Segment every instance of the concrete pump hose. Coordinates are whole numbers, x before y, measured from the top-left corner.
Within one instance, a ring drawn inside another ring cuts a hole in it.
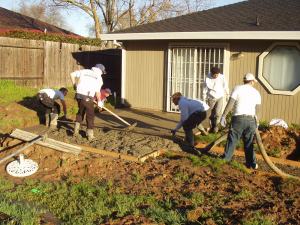
[[[260,151],[263,157],[263,158],[267,164],[274,172],[283,177],[287,178],[291,178],[295,179],[300,180],[300,178],[296,176],[291,175],[284,172],[277,167],[273,163],[270,159],[266,152],[262,142],[262,140],[259,132],[257,128],[255,133],[258,145]]]
[[[259,132],[257,128],[255,133],[259,149],[261,153],[264,160],[269,167],[277,174],[283,177],[287,178],[291,178],[295,179],[300,180],[300,178],[296,176],[291,175],[284,172],[277,167],[273,163],[270,159],[266,152],[262,142],[262,140]],[[223,135],[211,143],[206,147],[207,152],[208,151],[214,147],[227,139],[228,131],[228,129]]]

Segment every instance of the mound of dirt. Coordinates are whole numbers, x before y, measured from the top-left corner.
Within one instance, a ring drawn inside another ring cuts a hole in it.
[[[272,126],[267,129],[266,129],[259,133],[261,133],[261,137],[265,148],[269,156],[277,157],[279,158],[295,160],[299,161],[300,159],[300,135],[299,131],[292,129],[285,129],[282,127],[276,126]]]

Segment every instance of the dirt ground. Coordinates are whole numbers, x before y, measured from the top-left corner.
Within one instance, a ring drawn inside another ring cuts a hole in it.
[[[134,156],[140,156],[155,150],[165,149],[175,153],[170,157],[165,155],[150,159],[143,163],[127,161],[93,153],[81,152],[78,156],[68,153],[64,153],[36,145],[29,148],[24,152],[25,156],[39,163],[39,171],[28,178],[13,178],[5,172],[5,164],[0,165],[0,175],[17,183],[21,183],[26,179],[37,179],[54,182],[63,180],[71,176],[79,182],[83,178],[90,178],[111,181],[125,193],[136,194],[150,194],[159,199],[163,199],[167,196],[178,202],[182,208],[188,208],[191,203],[183,199],[181,195],[202,192],[207,199],[204,206],[188,213],[192,225],[204,212],[210,211],[217,205],[219,209],[226,217],[224,224],[240,224],[242,218],[250,218],[254,211],[261,211],[277,224],[300,224],[300,185],[291,181],[284,181],[273,173],[267,173],[263,171],[252,171],[248,174],[235,169],[229,165],[224,165],[221,171],[216,171],[208,166],[194,167],[188,157],[188,153],[182,151],[182,147],[172,141],[169,131],[177,122],[178,115],[160,114],[153,112],[133,111],[127,112],[117,111],[120,115],[131,123],[137,121],[139,126],[131,132],[121,129],[126,127],[107,113],[98,114],[95,131],[96,141],[88,142],[85,135],[85,126],[82,126],[79,138],[73,138],[72,133],[74,125],[61,123],[59,129],[50,131],[48,137],[71,144],[89,146],[94,148],[117,152]],[[281,150],[278,157],[299,160],[299,131],[287,130],[277,127],[273,127],[262,131],[261,135],[267,151]],[[149,224],[153,222],[147,218],[130,215],[123,218],[109,221],[105,224]],[[7,147],[18,143],[8,137],[2,144],[3,151],[0,151],[0,158],[12,152],[19,147],[11,148]],[[251,194],[246,200],[240,199],[225,201],[224,199],[242,192],[246,190]],[[199,224],[216,224],[215,220],[210,218]],[[138,182],[134,179],[137,175],[140,177]]]

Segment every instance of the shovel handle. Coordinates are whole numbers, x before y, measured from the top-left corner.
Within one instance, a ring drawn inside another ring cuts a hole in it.
[[[120,117],[116,114],[111,111],[105,107],[103,106],[102,108],[107,111],[120,120],[124,123],[129,126],[131,126],[131,124],[130,124],[126,121]]]

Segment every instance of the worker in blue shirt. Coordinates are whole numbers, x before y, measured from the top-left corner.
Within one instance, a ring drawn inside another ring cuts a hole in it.
[[[193,129],[197,127],[201,122],[205,120],[207,115],[207,111],[209,107],[205,102],[198,100],[189,99],[183,96],[180,92],[177,92],[172,95],[172,100],[174,104],[179,106],[179,109],[181,113],[181,117],[180,120],[177,125],[176,128],[171,130],[172,134],[175,135],[178,130],[182,127],[183,127],[185,134],[185,141],[192,147],[194,147],[194,138]]]

